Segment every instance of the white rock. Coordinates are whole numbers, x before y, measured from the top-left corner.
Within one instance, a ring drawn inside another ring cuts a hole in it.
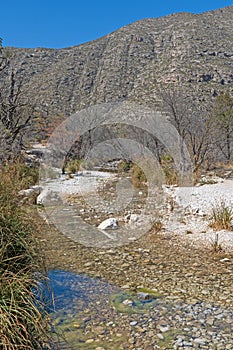
[[[129,224],[131,224],[139,221],[139,216],[136,214],[131,214],[129,220]]]
[[[111,229],[117,229],[118,227],[118,222],[116,218],[109,218],[105,220],[99,224],[98,228],[102,230]]]
[[[231,260],[228,258],[224,258],[219,261],[221,262],[229,262]]]
[[[123,301],[122,304],[126,305],[127,306],[132,306],[133,302],[132,300],[127,299]]]
[[[47,197],[48,193],[48,189],[46,189],[42,190],[42,191],[37,198],[37,204],[42,205],[43,205],[44,202],[46,197]]]
[[[21,190],[19,191],[19,195],[28,197],[29,196],[35,193],[35,191],[31,188],[23,190]]]
[[[35,194],[39,194],[42,189],[40,186],[36,185],[34,186],[33,186],[30,188],[19,191],[19,195],[25,196],[27,197]]]
[[[52,204],[52,202],[56,201],[60,198],[59,197],[58,193],[49,188],[44,188],[37,198],[37,204],[42,205],[48,204],[46,205]]]

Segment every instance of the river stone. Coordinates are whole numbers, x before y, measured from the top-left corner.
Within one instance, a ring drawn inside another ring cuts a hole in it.
[[[194,343],[201,345],[205,345],[206,343],[206,339],[200,338],[196,338],[195,340],[194,338]]]
[[[147,300],[151,298],[150,294],[142,292],[138,292],[137,295],[138,299],[143,300]]]
[[[133,305],[133,301],[128,299],[125,300],[121,303],[127,306],[132,306]]]

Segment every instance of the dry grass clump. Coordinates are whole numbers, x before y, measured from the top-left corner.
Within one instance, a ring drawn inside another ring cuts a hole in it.
[[[7,350],[26,349],[30,350],[39,349],[48,349],[49,346],[45,347],[45,343],[49,344],[48,337],[48,320],[46,319],[43,306],[37,303],[34,292],[39,285],[35,272],[40,271],[39,259],[34,237],[34,231],[36,227],[32,220],[27,218],[21,205],[18,198],[18,194],[19,190],[33,183],[36,177],[36,173],[24,165],[18,162],[0,167],[0,349]]]
[[[163,228],[163,225],[161,221],[159,220],[158,220],[154,222],[150,230],[151,232],[156,233],[160,232]]]
[[[223,230],[221,229],[229,230],[233,230],[233,224],[232,226],[233,218],[233,210],[232,206],[228,205],[224,200],[219,201],[221,202],[215,204],[212,208],[212,221],[210,225],[213,229],[218,230]]]
[[[0,348],[5,350],[26,349],[45,349],[44,345],[45,345],[47,336],[46,332],[48,327],[47,321],[44,316],[38,303],[36,303],[32,288],[37,286],[34,280],[28,272],[22,273],[22,271],[17,274],[1,269],[0,274]]]

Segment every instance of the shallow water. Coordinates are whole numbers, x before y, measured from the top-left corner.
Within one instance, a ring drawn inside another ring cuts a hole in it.
[[[143,289],[143,294],[149,293],[149,299],[140,299],[138,291],[123,290],[98,278],[94,278],[84,274],[79,274],[62,270],[50,270],[48,274],[49,282],[44,289],[44,296],[47,301],[48,309],[51,315],[54,334],[54,349],[73,350],[85,349],[92,350],[124,350],[133,349],[133,343],[144,350],[143,345],[147,341],[146,349],[152,349],[152,345],[162,349],[173,349],[175,344],[179,342],[179,337],[195,345],[195,339],[200,339],[200,334],[203,334],[205,344],[211,348],[212,344],[217,342],[222,345],[227,344],[227,349],[231,349],[232,339],[231,325],[233,320],[231,311],[226,308],[199,301],[195,303],[183,302],[165,297],[150,290]],[[160,333],[160,339],[156,334]],[[188,328],[190,332],[186,333]]]
[[[48,273],[48,280],[45,286],[42,287],[43,291],[42,294],[52,319],[53,330],[55,335],[54,339],[55,345],[55,349],[58,343],[59,349],[94,349],[98,346],[106,346],[106,341],[97,343],[93,341],[93,345],[87,341],[96,335],[101,329],[97,329],[93,334],[93,325],[104,325],[107,321],[111,320],[111,314],[115,312],[114,308],[110,305],[112,304],[110,296],[118,295],[120,291],[119,287],[114,286],[99,279],[82,274],[76,274],[72,272],[61,270],[50,270]],[[116,342],[117,347],[122,341],[120,337]]]
[[[127,335],[123,332],[120,336],[114,337],[114,332],[108,336],[109,331],[106,331],[106,325],[111,326],[115,321],[119,321],[120,314],[142,314],[146,312],[158,302],[154,297],[148,300],[141,300],[136,296],[102,280],[82,274],[77,274],[72,272],[61,270],[50,270],[48,273],[48,282],[43,288],[43,296],[52,319],[53,330],[56,335],[54,342],[64,349],[94,349],[103,347],[105,349],[119,349],[121,345],[127,342]],[[132,303],[130,306],[123,304],[123,301],[130,299]],[[112,344],[107,344],[109,339]],[[97,337],[101,338],[96,341]],[[58,334],[58,341],[56,339]]]
[[[120,289],[97,278],[93,278],[89,276],[82,274],[75,274],[77,273],[61,270],[50,270],[48,273],[48,289],[45,295],[48,302],[47,304],[51,312],[66,311],[70,311],[75,310],[75,312],[83,311],[83,309],[96,300],[100,301],[101,300],[108,298],[108,296],[119,291]]]

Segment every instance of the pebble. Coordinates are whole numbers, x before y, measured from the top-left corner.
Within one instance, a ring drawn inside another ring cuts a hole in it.
[[[132,306],[133,302],[132,300],[127,299],[123,301],[122,304],[126,305],[127,306]]]
[[[194,338],[194,343],[200,344],[201,345],[205,345],[207,341],[205,340],[207,339],[197,338],[195,340]]]
[[[162,340],[164,339],[164,336],[160,333],[159,334],[158,332],[157,337]]]
[[[94,342],[94,339],[87,339],[86,342],[86,344],[90,344]]]
[[[166,325],[161,325],[156,327],[161,331],[159,332],[165,333],[163,332],[168,332],[170,329],[170,327]]]

